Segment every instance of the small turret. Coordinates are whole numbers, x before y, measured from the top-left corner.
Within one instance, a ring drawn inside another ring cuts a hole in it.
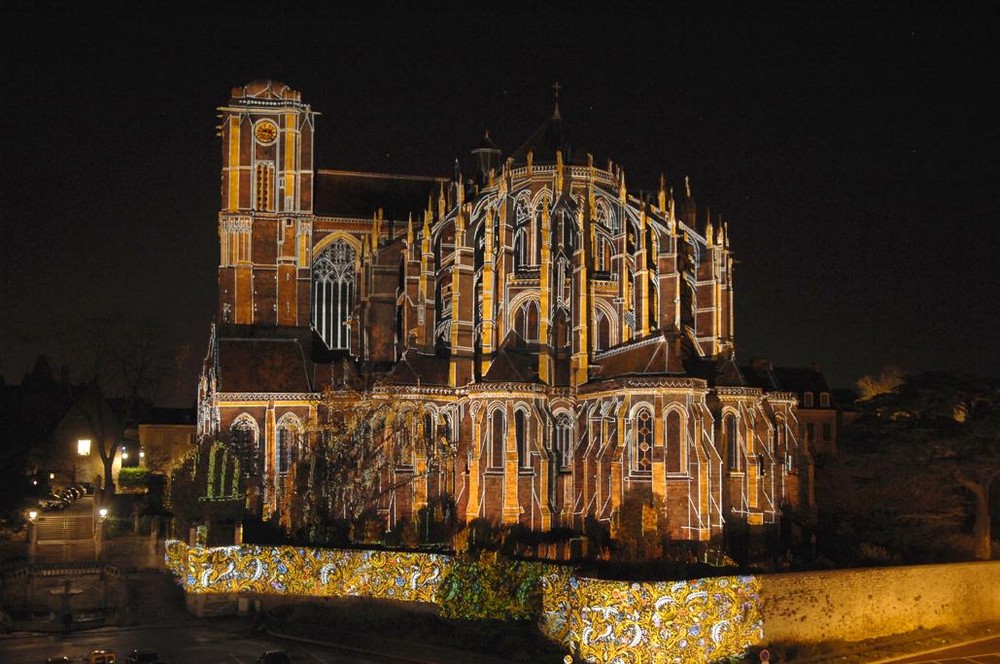
[[[495,170],[500,167],[501,161],[501,151],[491,138],[489,130],[486,130],[483,138],[478,147],[471,151],[472,155],[476,158],[478,182],[482,185],[492,185],[492,175]]]

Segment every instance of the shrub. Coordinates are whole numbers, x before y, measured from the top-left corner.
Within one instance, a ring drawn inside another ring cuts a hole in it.
[[[480,560],[456,559],[449,574],[444,578],[439,592],[441,613],[444,617],[471,620],[525,620],[534,619],[539,615],[541,604],[541,566],[532,563],[508,560],[495,555],[484,555]]]
[[[119,486],[124,487],[142,487],[146,486],[146,481],[148,473],[148,469],[144,467],[125,467],[120,469],[118,479]]]

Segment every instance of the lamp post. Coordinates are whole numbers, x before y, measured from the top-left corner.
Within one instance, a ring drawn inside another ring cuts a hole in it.
[[[29,528],[29,563],[34,564],[36,559],[37,547],[37,523],[38,513],[35,509],[28,512]]]
[[[100,560],[103,556],[104,532],[105,522],[108,515],[108,509],[105,507],[101,507],[98,511],[98,515],[94,530],[95,546],[95,560]]]

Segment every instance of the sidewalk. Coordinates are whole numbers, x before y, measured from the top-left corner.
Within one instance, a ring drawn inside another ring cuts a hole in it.
[[[804,664],[873,664],[887,663],[905,657],[929,653],[948,647],[1000,635],[1000,623],[987,623],[951,630],[946,629],[920,630],[867,641],[812,644],[799,647],[791,646],[777,646],[771,649],[771,662],[800,662]]]

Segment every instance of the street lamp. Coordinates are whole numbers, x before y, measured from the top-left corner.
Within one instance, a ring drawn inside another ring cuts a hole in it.
[[[28,517],[30,522],[35,523],[38,516],[38,512],[35,510],[30,510],[28,513]]]
[[[99,517],[99,521],[103,522],[104,521],[105,521],[108,515],[108,509],[105,507],[103,507],[98,510]]]

